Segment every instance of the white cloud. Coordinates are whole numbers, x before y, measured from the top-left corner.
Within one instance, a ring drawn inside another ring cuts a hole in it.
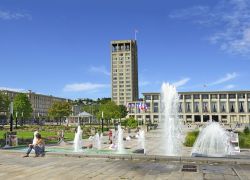
[[[216,28],[213,34],[207,35],[209,36],[208,40],[213,44],[217,44],[220,48],[223,51],[234,54],[239,54],[245,56],[250,55],[250,0],[219,0],[217,4],[213,7],[205,6],[194,6],[189,8],[173,11],[169,16],[170,18],[175,19],[189,20],[197,24],[209,26],[211,28]]]
[[[235,88],[236,86],[232,84],[228,84],[230,85],[227,85],[223,88],[227,90]]]
[[[212,86],[221,84],[231,80],[234,79],[239,76],[237,73],[233,72],[234,73],[227,73],[226,76],[223,77],[209,84],[208,85],[208,86]]]
[[[14,88],[4,87],[0,87],[0,90],[5,90],[19,92],[27,92],[23,89],[19,88]]]
[[[180,80],[173,83],[174,86],[176,87],[180,87],[184,85],[189,81],[190,81],[190,78],[184,78]]]
[[[77,83],[64,85],[66,86],[62,89],[66,92],[76,92],[87,91],[96,90],[108,87],[111,85],[107,84],[98,84],[86,82],[87,83]]]
[[[110,72],[107,70],[105,66],[101,66],[97,67],[95,66],[91,66],[89,70],[90,72],[97,73],[101,73],[105,75],[110,76]]]
[[[5,20],[14,20],[23,19],[25,18],[30,20],[31,19],[32,19],[31,15],[26,13],[12,12],[8,11],[0,10],[0,19]]]

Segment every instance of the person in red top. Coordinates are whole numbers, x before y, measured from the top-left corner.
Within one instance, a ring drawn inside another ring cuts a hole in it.
[[[112,132],[113,131],[109,130],[109,135],[108,133],[109,137],[109,141],[112,140]]]

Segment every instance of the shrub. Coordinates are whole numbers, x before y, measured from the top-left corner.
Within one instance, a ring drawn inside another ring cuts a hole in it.
[[[244,134],[248,135],[250,132],[249,127],[245,126],[247,127],[245,127],[243,133],[244,131]]]
[[[137,127],[138,123],[134,118],[130,118],[128,119],[127,120],[127,125],[129,128],[133,128],[132,129]]]
[[[191,131],[193,132],[189,132],[186,137],[185,140],[184,145],[188,147],[192,147],[194,144],[199,134],[199,131]]]

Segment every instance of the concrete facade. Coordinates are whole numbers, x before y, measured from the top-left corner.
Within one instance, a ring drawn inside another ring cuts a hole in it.
[[[250,123],[250,91],[213,91],[211,92],[179,92],[179,116],[182,121],[189,123],[201,123],[206,122],[211,119],[219,122],[228,124],[239,123]],[[151,123],[158,122],[160,115],[160,109],[161,105],[160,98],[160,93],[143,93],[143,101],[139,102],[129,102],[128,104],[144,103],[148,109],[140,110],[135,106],[129,106],[128,109],[129,113],[128,114],[129,117],[133,117],[137,119],[142,121],[147,122],[151,121]]]
[[[115,104],[121,105],[125,105],[129,101],[134,101],[138,100],[138,65],[137,48],[137,44],[135,40],[119,40],[117,41],[111,41],[111,72],[112,94],[112,100],[117,103]]]
[[[29,90],[28,92],[18,92],[6,90],[2,90],[0,91],[7,95],[11,101],[13,101],[16,95],[20,93],[23,93],[27,95],[32,106],[33,111],[32,116],[35,117],[40,117],[47,116],[48,114],[48,110],[52,105],[55,101],[71,101],[71,100],[63,98],[51,96],[52,95],[46,95],[38,94]],[[20,114],[19,115],[20,117]]]

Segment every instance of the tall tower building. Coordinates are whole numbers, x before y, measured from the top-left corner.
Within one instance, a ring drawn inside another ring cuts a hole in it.
[[[136,40],[118,40],[116,41],[111,41],[111,66],[112,96],[112,100],[117,103],[115,104],[121,105],[125,105],[129,101],[134,101],[138,100],[138,64],[137,49],[137,45]]]

